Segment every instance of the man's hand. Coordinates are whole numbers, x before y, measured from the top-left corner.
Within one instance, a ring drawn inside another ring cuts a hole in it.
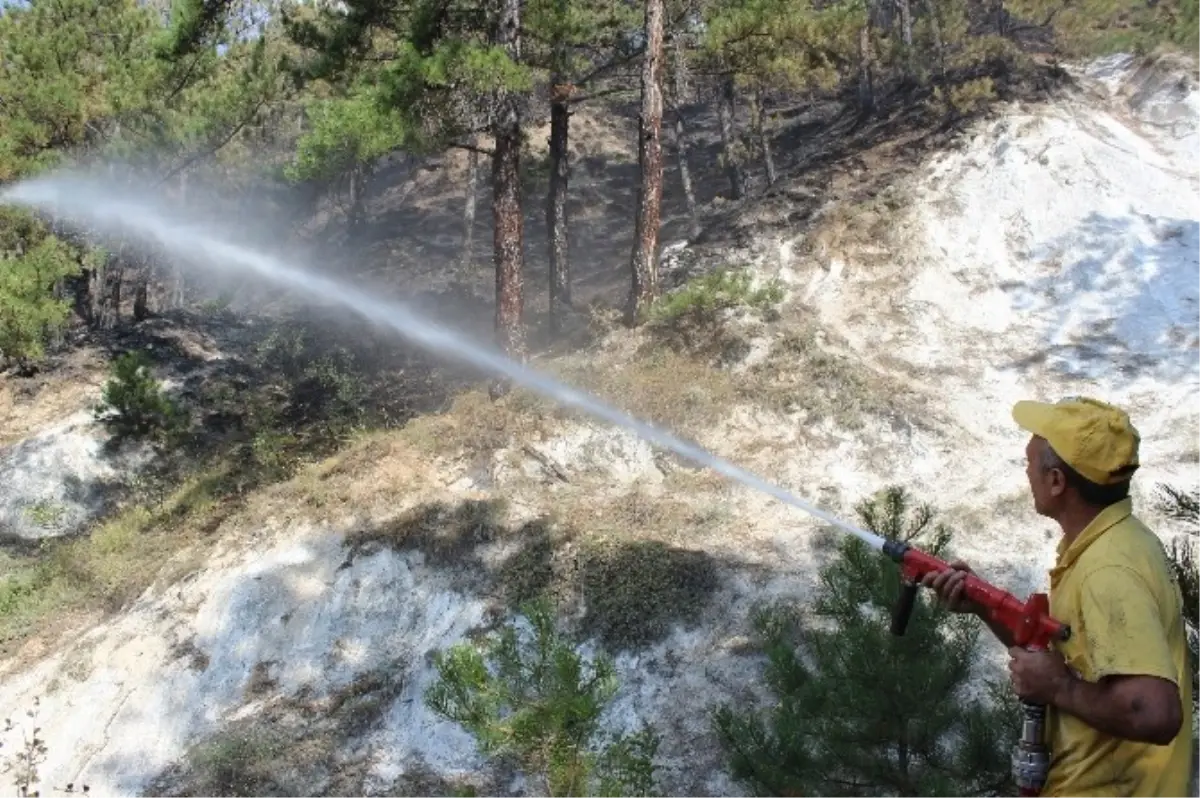
[[[964,596],[963,591],[966,575],[973,573],[968,564],[961,560],[950,561],[951,570],[936,573],[932,572],[926,573],[922,579],[922,585],[932,590],[947,608],[956,613],[964,613],[981,614],[982,607]]]
[[[933,590],[943,605],[953,612],[973,614],[982,619],[1001,643],[1010,648],[1014,643],[1011,631],[998,622],[992,619],[984,607],[969,599],[964,594],[966,575],[974,573],[968,564],[961,560],[949,561],[950,570],[937,573],[932,572],[924,574],[921,584]]]
[[[1061,655],[1054,651],[1031,651],[1015,646],[1009,648],[1010,660],[1009,669],[1013,686],[1019,697],[1032,703],[1046,705],[1057,705],[1060,698],[1069,687],[1069,683],[1073,677]]]

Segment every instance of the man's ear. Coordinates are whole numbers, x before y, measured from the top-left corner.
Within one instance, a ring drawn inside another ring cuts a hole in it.
[[[1055,497],[1062,496],[1066,491],[1067,487],[1067,483],[1065,475],[1062,470],[1055,468],[1051,468],[1048,473],[1050,483],[1049,488],[1050,495]]]

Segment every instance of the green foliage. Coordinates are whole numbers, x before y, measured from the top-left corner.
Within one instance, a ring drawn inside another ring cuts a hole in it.
[[[110,377],[103,389],[102,400],[95,412],[96,418],[105,422],[118,437],[156,437],[171,433],[181,426],[186,417],[179,407],[163,393],[160,383],[152,375],[150,361],[143,352],[130,352],[117,357],[112,364]]]
[[[1014,697],[998,685],[989,685],[992,703],[970,696],[965,690],[972,664],[979,656],[977,619],[948,613],[922,591],[904,637],[890,634],[890,612],[902,586],[898,567],[859,541],[844,537],[834,560],[821,571],[820,588],[808,622],[786,605],[767,606],[756,613],[753,624],[766,659],[766,684],[774,696],[771,708],[759,713],[724,705],[714,712],[714,726],[727,753],[734,776],[759,795],[960,795],[1003,794],[1011,788],[1009,754],[1019,720]],[[952,533],[934,520],[927,505],[910,509],[910,498],[903,489],[892,488],[857,509],[864,524],[878,534],[911,541],[935,556],[946,557]]]
[[[690,281],[681,288],[658,299],[651,308],[649,314],[651,323],[662,325],[687,320],[699,323],[710,323],[716,321],[720,314],[728,310],[743,307],[762,313],[769,313],[783,298],[783,287],[777,280],[773,280],[758,288],[752,288],[753,276],[749,270],[718,270]]]
[[[1184,617],[1188,627],[1188,638],[1193,678],[1193,700],[1200,702],[1200,564],[1197,560],[1197,544],[1200,537],[1200,491],[1185,491],[1168,484],[1159,484],[1155,503],[1158,510],[1169,517],[1183,524],[1187,537],[1183,539],[1173,539],[1168,550],[1169,561],[1183,600]]]
[[[363,382],[365,375],[351,352],[345,346],[319,341],[306,326],[296,324],[281,324],[271,331],[258,345],[254,359],[261,370],[264,383],[275,382],[286,389],[290,407],[285,410],[296,421],[320,422],[333,428],[353,429],[362,417],[365,392]]]
[[[654,794],[653,763],[659,738],[649,726],[632,735],[604,736],[599,727],[601,714],[619,688],[611,659],[601,653],[589,664],[555,628],[553,609],[547,601],[526,604],[522,612],[530,627],[528,636],[521,634],[513,622],[479,646],[463,643],[434,655],[439,678],[426,693],[427,704],[440,715],[463,725],[474,737],[483,755],[515,763],[531,777],[539,779],[550,796],[637,796]]]
[[[701,52],[703,60],[727,63],[743,84],[772,90],[787,89],[829,88],[835,85],[850,45],[848,31],[858,23],[861,14],[848,3],[821,4],[819,9],[806,0],[726,0],[713,4],[707,18]]]
[[[0,212],[0,249],[0,358],[18,362],[35,361],[42,357],[47,339],[64,326],[70,314],[70,303],[59,297],[55,290],[63,280],[76,274],[80,267],[75,251],[56,238],[49,236],[25,216]]]
[[[295,161],[287,167],[285,174],[292,180],[327,178],[340,174],[356,163],[370,163],[403,144],[406,139],[406,127],[400,115],[380,102],[371,88],[361,88],[344,98],[314,100],[306,110],[310,128],[298,141]]]

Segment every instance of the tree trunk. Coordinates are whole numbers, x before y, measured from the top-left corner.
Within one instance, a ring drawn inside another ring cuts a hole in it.
[[[571,305],[571,296],[567,207],[567,193],[569,177],[569,155],[568,148],[570,111],[568,105],[569,89],[560,73],[552,77],[551,96],[551,122],[549,142],[550,175],[546,211],[549,257],[549,329],[552,335],[560,332],[562,316]]]
[[[151,276],[151,264],[149,258],[139,258],[139,263],[135,271],[133,318],[136,323],[142,321],[150,316],[149,301],[149,287]]]
[[[769,132],[766,125],[767,112],[761,90],[756,90],[752,96],[752,113],[754,130],[765,165],[767,187],[773,186],[777,179],[777,173],[771,149]]]
[[[860,27],[858,44],[859,64],[859,80],[858,93],[860,116],[865,118],[874,112],[874,94],[873,71],[871,39],[871,24],[869,19]]]
[[[746,191],[745,178],[742,168],[736,133],[734,114],[734,96],[735,88],[732,74],[723,78],[718,103],[718,113],[726,171],[731,184],[732,198],[736,200],[745,196]]]
[[[109,256],[104,272],[104,287],[106,296],[102,295],[101,304],[100,326],[104,329],[111,329],[120,324],[124,270],[123,258],[119,255]],[[126,247],[122,246],[119,251],[123,252]]]
[[[88,293],[89,305],[87,314],[89,325],[94,328],[104,327],[107,275],[112,256],[106,252],[104,257],[100,259],[90,273],[88,283]]]
[[[366,177],[366,169],[361,162],[356,161],[350,169],[348,190],[350,207],[348,217],[349,229],[353,231],[358,229],[362,224],[365,218],[364,185]]]
[[[673,77],[672,100],[674,123],[674,135],[681,182],[690,220],[692,238],[698,237],[701,232],[697,203],[692,182],[688,158],[689,144],[682,109],[684,102],[683,56],[680,36],[676,35],[672,46],[673,64]]]
[[[467,168],[464,211],[463,213],[464,235],[463,245],[459,268],[461,281],[467,282],[469,278],[473,261],[474,236],[477,200],[477,192],[479,165],[479,154],[475,149],[467,150]],[[472,141],[472,147],[476,142]]]
[[[495,143],[492,165],[494,234],[493,246],[496,292],[495,330],[498,346],[511,358],[522,363],[527,355],[523,317],[523,227],[519,162],[521,139],[521,123],[517,99],[508,89],[500,89],[493,128]],[[514,62],[520,60],[520,0],[503,0],[496,40]],[[491,387],[490,396],[498,398],[510,390],[507,380],[497,380]]]
[[[903,74],[906,79],[910,79],[914,76],[913,61],[914,57],[913,46],[913,25],[911,9],[911,0],[896,0],[897,5],[903,53],[901,59]]]
[[[945,48],[942,35],[939,15],[935,0],[924,0],[934,42],[935,55],[938,65],[939,82],[944,81],[946,73]]]
[[[174,309],[180,309],[184,306],[186,291],[186,275],[182,264],[179,259],[175,259],[172,282],[166,302],[168,306]],[[188,187],[187,170],[180,172],[179,179],[179,199],[180,205],[186,208],[187,202],[187,191]]]
[[[643,312],[658,296],[657,246],[661,222],[663,159],[661,137],[663,102],[661,80],[663,56],[663,0],[645,0],[646,49],[642,66],[642,106],[639,122],[639,147],[640,185],[636,208],[634,245],[631,264],[632,282],[626,313],[627,324],[637,324]]]

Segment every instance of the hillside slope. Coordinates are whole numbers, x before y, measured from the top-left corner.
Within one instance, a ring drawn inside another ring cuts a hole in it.
[[[32,663],[10,663],[0,688],[0,711],[15,717],[40,697],[39,722],[50,749],[41,773],[54,785],[87,783],[94,794],[212,793],[214,762],[240,768],[241,790],[270,789],[295,794],[431,794],[465,781],[484,791],[520,791],[519,779],[483,768],[467,735],[426,710],[421,696],[433,675],[429,654],[494,621],[531,580],[558,581],[581,602],[583,627],[616,650],[622,688],[608,722],[616,729],[651,719],[660,729],[663,789],[674,794],[738,794],[724,773],[705,713],[710,704],[745,693],[761,663],[744,652],[748,610],[757,600],[808,594],[829,539],[813,520],[764,496],[680,466],[627,434],[569,417],[515,393],[496,408],[472,393],[441,417],[421,418],[399,432],[374,435],[291,480],[259,492],[220,525],[217,544],[178,556],[183,578],[163,580],[125,611]],[[1013,400],[1090,393],[1127,405],[1144,435],[1140,505],[1158,480],[1196,485],[1200,189],[1194,156],[1200,114],[1192,78],[1114,58],[1079,73],[1080,89],[1051,106],[1007,106],[897,187],[888,208],[825,208],[811,225],[717,254],[788,287],[780,320],[729,322],[742,340],[737,363],[720,370],[663,355],[646,362],[636,354],[651,332],[614,332],[599,347],[542,365],[678,427],[707,447],[846,517],[857,501],[889,483],[910,486],[959,529],[959,551],[986,575],[1016,593],[1041,588],[1054,548],[1053,530],[1031,510],[1023,477],[1023,436],[1007,416]]]

